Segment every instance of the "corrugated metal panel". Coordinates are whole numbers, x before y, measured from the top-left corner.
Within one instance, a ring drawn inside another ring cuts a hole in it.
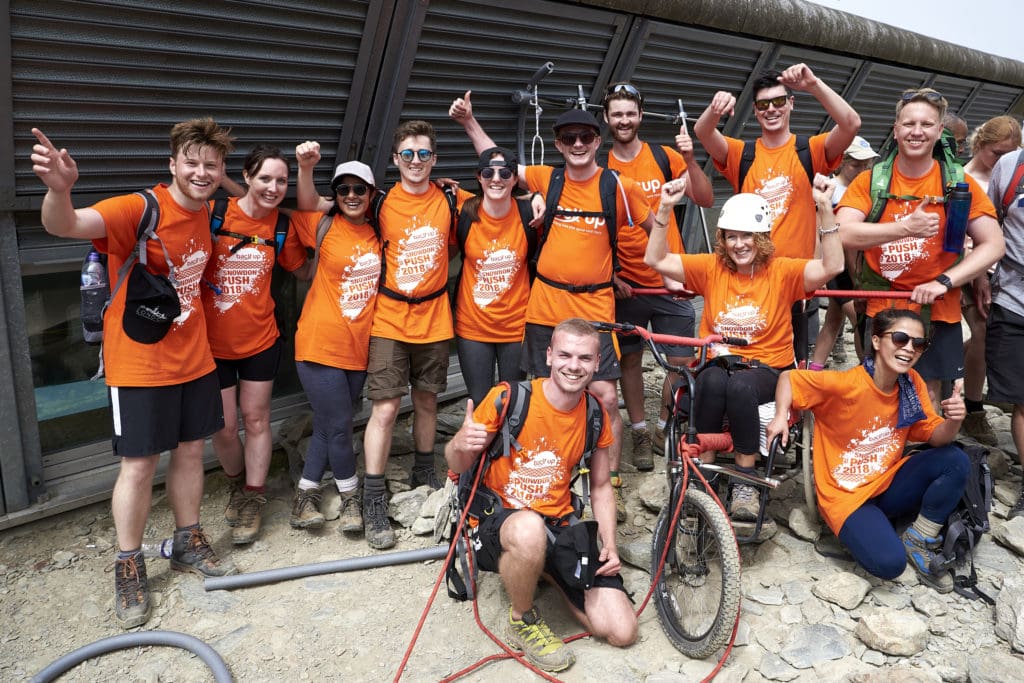
[[[938,73],[930,86],[942,94],[947,100],[949,104],[949,111],[960,116],[969,97],[977,86],[977,82],[956,78]]]
[[[870,72],[862,86],[851,103],[860,116],[862,123],[860,133],[876,150],[890,136],[895,118],[895,106],[903,90],[922,86],[926,82],[927,74],[911,70],[884,65],[876,65]]]
[[[1021,90],[992,84],[984,84],[977,96],[972,102],[964,115],[972,130],[992,117],[1006,113],[1011,105],[1021,94]]]
[[[842,94],[848,82],[852,79],[860,64],[857,60],[844,57],[785,46],[780,53],[773,68],[781,71],[796,64],[805,63],[810,67],[814,74],[836,92]],[[791,129],[795,134],[814,135],[830,129],[834,125],[822,106],[809,94],[797,91],[794,95],[795,108],[791,115]]]

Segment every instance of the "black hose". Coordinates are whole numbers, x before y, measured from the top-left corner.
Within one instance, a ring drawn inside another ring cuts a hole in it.
[[[134,647],[153,646],[167,646],[185,649],[196,655],[212,670],[216,683],[230,683],[234,680],[226,664],[213,647],[193,636],[179,632],[154,630],[122,634],[99,640],[84,646],[58,659],[46,667],[31,679],[32,683],[49,683],[84,661],[115,651]]]

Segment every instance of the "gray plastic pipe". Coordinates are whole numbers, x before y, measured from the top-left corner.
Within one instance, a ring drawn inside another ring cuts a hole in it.
[[[333,561],[308,564],[221,577],[209,577],[204,580],[205,591],[220,590],[227,590],[325,574],[398,565],[445,558],[450,547],[445,544],[429,548],[378,554]]]
[[[179,632],[154,630],[122,634],[99,640],[87,645],[64,656],[49,665],[31,679],[32,683],[49,683],[84,661],[115,651],[134,647],[153,646],[167,646],[185,649],[196,655],[212,670],[216,683],[230,683],[234,680],[226,664],[213,647],[193,636]]]

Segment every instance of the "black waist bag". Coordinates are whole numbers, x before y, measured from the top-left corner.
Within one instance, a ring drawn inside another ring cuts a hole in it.
[[[164,338],[181,312],[180,304],[177,292],[171,281],[165,276],[152,273],[140,263],[136,262],[128,275],[125,308],[122,319],[124,331],[134,341],[145,344],[154,344]]]
[[[593,585],[599,561],[598,534],[598,523],[593,520],[586,520],[560,529],[552,547],[552,562],[563,581],[571,588],[588,591]]]

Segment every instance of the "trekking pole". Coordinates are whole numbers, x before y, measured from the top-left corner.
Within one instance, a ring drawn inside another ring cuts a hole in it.
[[[541,163],[543,163],[543,140],[540,136],[539,129],[539,121],[541,110],[538,92],[539,82],[555,70],[553,62],[547,61],[532,75],[524,89],[517,90],[512,93],[512,101],[520,105],[517,126],[517,144],[518,158],[525,163],[525,125],[527,108],[532,105],[535,109],[535,133],[531,145],[531,154],[535,144],[539,141],[541,148]],[[534,163],[532,157],[530,163]]]

